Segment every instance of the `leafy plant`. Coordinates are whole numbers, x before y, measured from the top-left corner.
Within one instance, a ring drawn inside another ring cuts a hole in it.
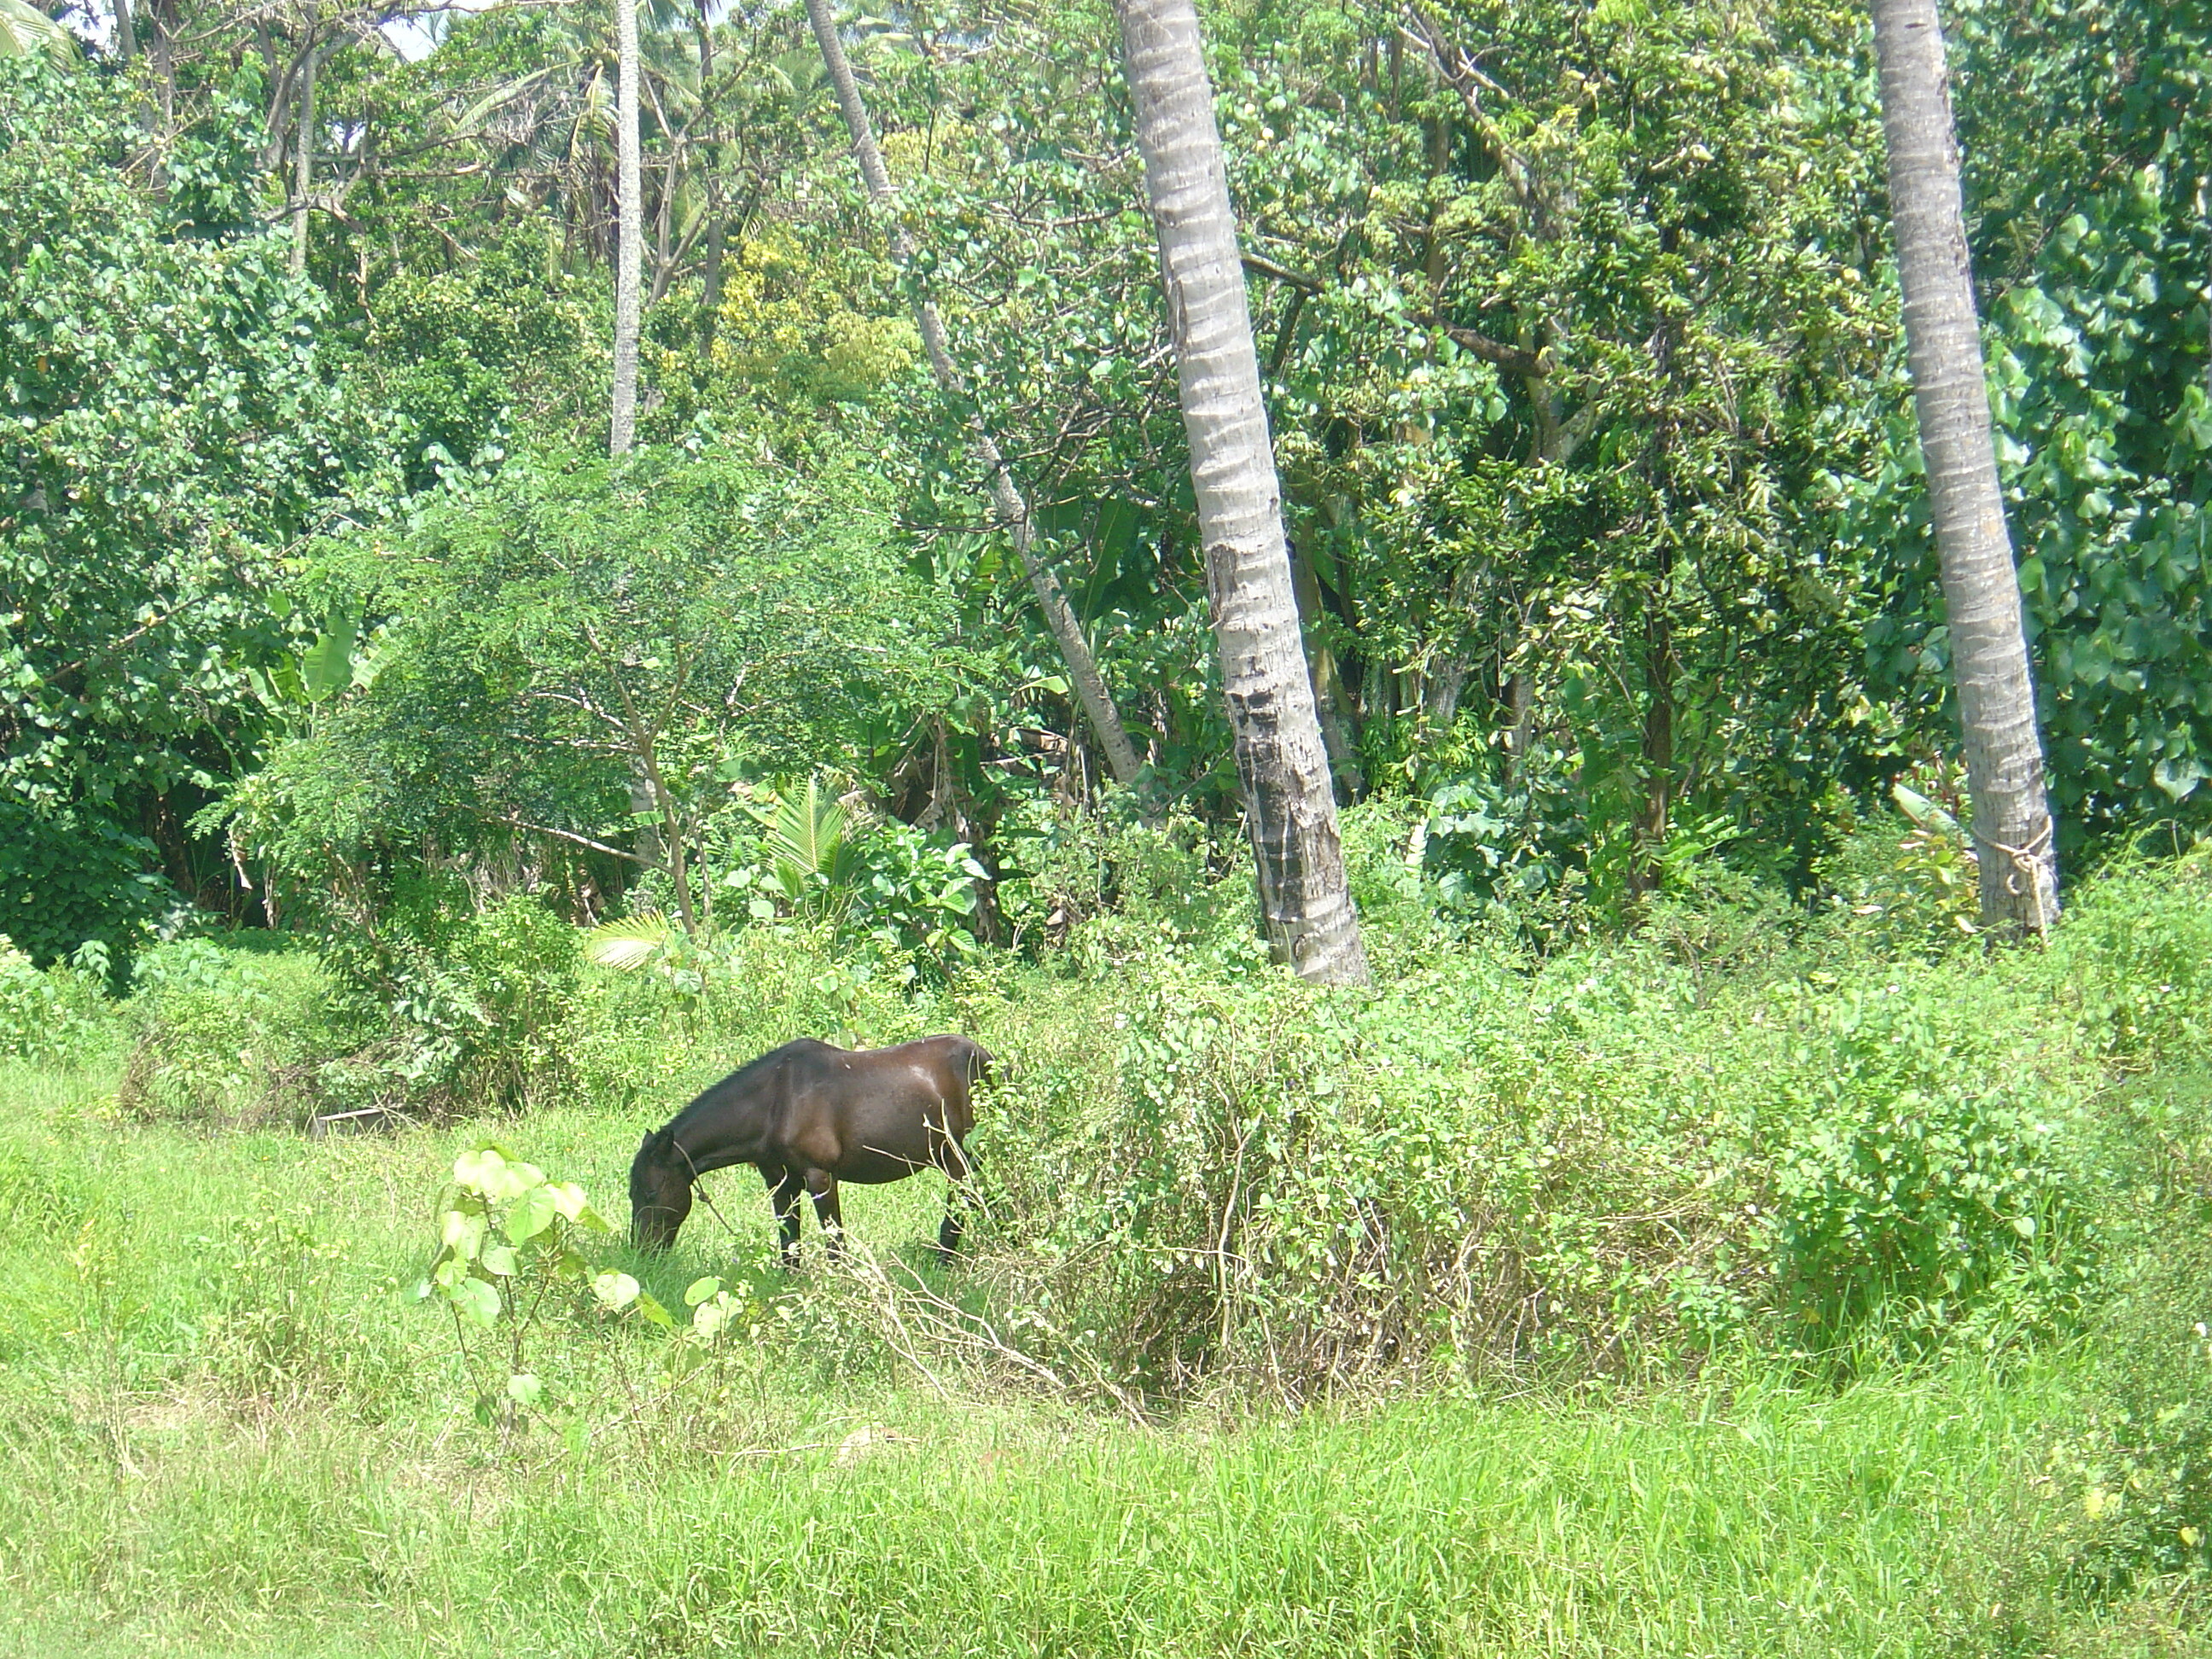
[[[414,1299],[436,1302],[451,1315],[462,1365],[475,1389],[474,1411],[479,1423],[504,1429],[519,1426],[544,1398],[544,1387],[532,1363],[532,1346],[549,1319],[572,1312],[585,1296],[617,1311],[635,1304],[658,1323],[673,1322],[629,1275],[611,1270],[594,1273],[585,1249],[612,1231],[575,1184],[549,1181],[538,1166],[514,1158],[495,1141],[483,1140],[457,1158],[439,1212],[439,1249],[427,1276],[413,1286]]]
[[[96,1045],[112,1028],[99,975],[64,967],[42,971],[3,934],[0,934],[0,1056],[53,1063],[75,1060]]]
[[[1911,1346],[1929,1345],[1996,1294],[2015,1291],[2014,1311],[2042,1322],[2078,1310],[2095,1211],[2075,1112],[2021,1088],[1986,1036],[1978,1042],[1903,995],[1855,996],[1838,1010],[1826,1065],[1798,1084],[1808,1091],[1809,1119],[1778,1160],[1774,1248],[1782,1294],[1808,1349],[1834,1346],[1869,1329]]]
[[[771,809],[745,803],[762,829],[769,860],[768,883],[774,893],[793,911],[833,910],[849,899],[854,872],[847,833],[847,815],[842,805],[822,790],[818,776],[810,775],[801,793],[778,797]]]

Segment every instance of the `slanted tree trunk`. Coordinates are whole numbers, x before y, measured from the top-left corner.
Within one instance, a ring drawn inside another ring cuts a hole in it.
[[[1117,783],[1132,787],[1139,777],[1140,763],[1077,617],[1054,573],[1040,558],[1034,524],[1023,496],[980,413],[969,414],[970,442],[988,476],[993,501],[1069,672],[1089,725]],[[913,240],[897,216],[896,193],[840,39],[830,0],[807,0],[807,14],[836,95],[870,199],[886,219],[895,261],[902,270],[910,269],[915,252]],[[939,313],[917,284],[912,291],[916,325],[933,375],[945,396],[957,405],[969,401],[964,378],[953,361]]]
[[[136,58],[137,51],[135,21],[130,0],[115,0],[114,12],[118,52],[120,61],[127,64]]]
[[[1357,916],[1346,881],[1328,765],[1302,638],[1236,226],[1193,0],[1117,0],[1128,82],[1158,242],[1218,657],[1256,862],[1263,915],[1273,951],[1305,978],[1324,983],[1363,982],[1368,975]]]
[[[1984,927],[2044,933],[2059,915],[2057,860],[2014,556],[2003,512],[1962,215],[1959,158],[1947,85],[1944,48],[1935,0],[1874,0],[1873,7],[1906,338],[1942,579],[1979,861],[1981,914]]]
[[[639,101],[639,43],[635,0],[615,0],[617,46],[617,196],[616,310],[610,454],[617,457],[629,453],[634,443],[640,319],[640,272],[641,252],[641,178]]]

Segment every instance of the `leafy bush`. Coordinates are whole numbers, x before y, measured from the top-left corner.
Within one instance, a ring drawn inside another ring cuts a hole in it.
[[[514,893],[479,911],[449,886],[422,883],[396,908],[384,936],[334,957],[345,1022],[355,1041],[321,1066],[316,1089],[332,1106],[469,1112],[520,1109],[564,1097],[574,1074],[562,1035],[582,968],[577,933],[532,894]]]
[[[693,946],[677,934],[638,971],[592,970],[578,982],[568,1019],[557,1038],[572,1071],[576,1095],[603,1111],[647,1114],[658,1122],[695,1092],[756,1055],[803,1033],[862,1046],[879,1046],[924,1035],[923,1008],[909,999],[897,974],[839,950],[828,924],[803,919],[742,928],[726,939]]]
[[[1006,1243],[983,1248],[1006,1306],[1032,1310],[1062,1330],[1091,1330],[1112,1373],[1176,1389],[1221,1370],[1254,1372],[1297,1393],[1402,1365],[1644,1370],[1746,1340],[1804,1357],[1879,1338],[1917,1351],[2063,1323],[2081,1308],[2101,1244],[2086,1101],[2098,1073],[2072,1020],[2051,1015],[2052,958],[2021,957],[2016,975],[1951,960],[1871,964],[1831,943],[1780,975],[1746,943],[1744,970],[1715,974],[1673,921],[1634,941],[1555,955],[1529,980],[1517,949],[1473,937],[1405,953],[1371,991],[1318,994],[1246,960],[1133,939],[1053,996],[1088,982],[1115,1023],[1113,1045],[1061,1040],[1013,1013],[985,1039],[1012,1057],[1013,1077],[978,1131]]]
[[[483,1141],[454,1160],[453,1182],[439,1206],[440,1249],[429,1272],[412,1290],[414,1299],[434,1301],[452,1316],[463,1364],[475,1389],[475,1415],[486,1425],[513,1426],[538,1407],[544,1393],[541,1379],[526,1364],[533,1337],[544,1325],[573,1311],[591,1292],[616,1311],[635,1304],[665,1324],[673,1321],[626,1275],[608,1269],[595,1275],[583,1249],[611,1231],[574,1183],[550,1182],[537,1165],[514,1158],[495,1142]]]
[[[294,1113],[311,1097],[313,1066],[337,1043],[328,1006],[331,980],[318,960],[305,951],[248,948],[189,938],[157,946],[139,957],[135,972],[135,993],[125,1011],[137,1038],[116,1097],[118,1109],[131,1115],[199,1123],[239,1123]]]
[[[42,971],[3,934],[0,934],[0,1056],[52,1063],[67,1062],[98,1045],[112,1028],[99,974],[64,967]]]
[[[2200,1054],[2212,1029],[2212,847],[2175,860],[2116,869],[2079,895],[2051,946],[2052,964],[2100,1048],[2132,1066],[2166,1055]]]
[[[48,967],[68,957],[90,940],[100,944],[112,969],[125,970],[133,952],[153,936],[156,923],[182,902],[167,878],[145,872],[155,860],[153,844],[97,811],[82,809],[51,815],[37,814],[14,799],[0,799],[0,926],[35,961]]]
[[[2002,1036],[1963,1029],[1929,997],[1852,996],[1838,1007],[1825,1064],[1795,1080],[1810,1091],[1808,1126],[1781,1161],[1777,1186],[1776,1264],[1784,1302],[1813,1346],[1834,1346],[1881,1316],[1899,1339],[1928,1346],[2000,1287],[2033,1292],[2027,1304],[2041,1317],[2071,1310],[2083,1288],[2094,1196],[2086,1189],[2077,1115],[2028,1055],[2010,1066]]]

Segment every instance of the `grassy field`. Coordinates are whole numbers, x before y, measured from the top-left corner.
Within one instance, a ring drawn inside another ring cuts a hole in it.
[[[466,1128],[311,1143],[289,1133],[207,1133],[119,1122],[106,1111],[112,1073],[15,1071],[0,1086],[0,1654],[118,1654],[1651,1655],[2188,1654],[2211,1651],[2181,1590],[2154,1587],[2102,1602],[2065,1593],[2059,1562],[2069,1522],[2040,1468],[2092,1366],[2087,1345],[1878,1373],[1844,1389],[1791,1381],[1765,1361],[1723,1362],[1658,1391],[1530,1397],[1382,1390],[1293,1417],[1248,1401],[1194,1405],[1149,1428],[1006,1390],[937,1392],[909,1370],[836,1364],[837,1340],[738,1348],[698,1399],[575,1454],[543,1438],[502,1443],[470,1421],[447,1325],[400,1294],[427,1259],[434,1194]],[[635,1123],[554,1112],[507,1128],[519,1147],[615,1205]],[[643,1270],[672,1302],[690,1275],[761,1256],[769,1234],[763,1196],[734,1175],[719,1182],[723,1212],[752,1235],[741,1250],[702,1215],[672,1261]],[[920,1181],[849,1196],[854,1232],[894,1250],[933,1230],[939,1190]],[[805,1303],[806,1275],[769,1297]]]

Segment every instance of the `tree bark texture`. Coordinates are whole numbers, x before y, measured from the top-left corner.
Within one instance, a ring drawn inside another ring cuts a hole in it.
[[[617,198],[616,309],[610,454],[617,457],[629,453],[634,444],[637,386],[641,243],[641,175],[639,102],[639,40],[635,0],[615,0],[617,46]]]
[[[1364,981],[1368,973],[1356,914],[1346,880],[1328,764],[1303,642],[1243,267],[1193,0],[1117,0],[1126,68],[1159,249],[1218,656],[1256,862],[1263,916],[1273,951],[1306,979],[1326,983]]]
[[[308,199],[313,183],[315,123],[315,97],[319,50],[312,39],[315,13],[312,7],[307,13],[311,40],[301,67],[295,140],[295,170],[289,270],[295,277],[305,275],[309,223]]]
[[[1056,575],[1038,555],[1036,532],[1025,501],[981,416],[971,409],[968,419],[971,444],[988,476],[993,502],[1063,659],[1092,732],[1117,783],[1135,786],[1141,765],[1076,616]],[[910,270],[915,252],[911,234],[898,217],[896,195],[843,48],[830,0],[806,0],[808,15],[847,126],[855,158],[872,202],[886,218],[895,260],[902,270]],[[927,362],[939,389],[957,407],[969,404],[966,382],[952,357],[939,309],[916,286],[913,290],[914,313]]]
[[[1980,908],[1984,927],[2045,932],[2059,915],[2057,868],[2017,577],[1996,465],[1989,399],[1962,217],[1960,163],[1947,85],[1944,47],[1935,0],[1874,0],[1873,7],[1906,338],[1933,523],[1936,530],[1980,872]]]

